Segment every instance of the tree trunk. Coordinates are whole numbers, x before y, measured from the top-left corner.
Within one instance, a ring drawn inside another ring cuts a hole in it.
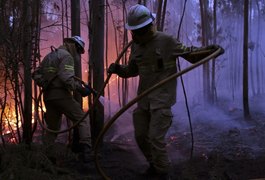
[[[71,35],[74,36],[80,36],[80,0],[71,0],[71,30],[72,28]],[[81,56],[80,55],[76,55],[74,58],[75,64],[74,62],[75,76],[82,78]],[[79,134],[78,127],[75,127],[73,131],[73,137],[72,146],[72,150],[75,152],[79,151]],[[82,98],[80,94],[81,93],[74,92],[74,97],[77,102],[79,102],[81,107],[82,107]]]
[[[248,90],[248,7],[249,3],[248,0],[244,0],[244,26],[243,49],[243,98],[244,116],[245,118],[249,118],[250,116],[249,107]]]
[[[23,141],[29,145],[32,141],[32,106],[32,90],[31,69],[31,54],[32,50],[31,41],[31,18],[32,20],[30,1],[28,0],[24,0],[23,5],[23,19],[25,23],[23,27],[23,38],[22,42],[23,46],[23,51],[24,71],[24,111],[23,118],[24,122],[23,127]]]
[[[165,22],[166,11],[167,7],[167,0],[164,0],[164,2],[162,14],[161,17],[162,15],[161,19],[162,17],[160,25],[161,27],[160,26],[161,31],[163,31]]]
[[[260,8],[258,0],[256,1],[258,17],[257,19],[258,23],[257,26],[256,43],[256,47],[255,45],[256,51],[256,59],[257,69],[256,73],[257,79],[257,94],[259,95],[263,92],[262,90],[262,86],[261,82],[263,82],[262,79],[263,75],[262,71],[263,73],[263,64],[261,60],[260,62],[260,52],[258,48],[260,47],[260,37],[261,39],[260,35],[261,21],[261,15]]]
[[[33,29],[34,27],[33,34],[34,38],[33,47],[33,67],[31,68],[35,69],[36,67],[36,62],[39,61],[40,61],[40,46],[39,48],[40,42],[40,34],[41,20],[40,16],[41,8],[41,0],[37,0],[33,1],[33,10],[32,17],[34,17],[34,22]],[[34,90],[33,95],[35,99],[36,99],[38,95],[37,93],[38,89],[36,84],[35,83],[33,88]],[[37,121],[34,117],[34,121],[32,132],[32,137],[37,127]],[[34,101],[34,113],[39,113],[38,111],[38,107],[36,103],[36,101]],[[37,116],[33,116],[35,117]]]
[[[80,36],[80,0],[71,0],[71,26],[72,30],[71,35],[74,36]],[[73,58],[75,58],[75,68],[74,66],[75,72],[75,76],[82,78],[81,56],[79,55]],[[80,94],[81,93],[75,93],[74,96],[77,101],[82,105],[82,98]]]
[[[92,70],[93,86],[98,92],[100,90],[104,83],[104,0],[91,0],[90,9],[91,14],[90,19],[90,44],[90,70]],[[102,104],[98,103],[97,103],[94,109],[92,111],[91,122],[92,142],[94,143],[99,133],[103,127],[104,121],[104,108]]]
[[[257,68],[255,68],[255,63],[253,59],[253,55],[254,47],[251,47],[248,49],[250,50],[249,53],[249,66],[248,64],[249,68],[249,74],[250,72],[249,82],[250,80],[249,86],[254,97],[257,93],[256,94],[255,80],[256,80],[254,75],[257,70]],[[249,18],[248,27],[250,27],[248,31],[250,32],[248,36],[248,39],[250,39],[251,46],[253,45],[254,46],[252,39],[252,34],[254,33],[250,31],[254,31],[254,28],[251,29],[252,26],[254,22],[253,23],[252,18]],[[251,12],[253,7],[252,5],[252,1],[250,1],[249,8]]]
[[[215,80],[215,60],[213,60],[212,63],[212,72],[211,77],[212,75],[211,82],[211,94],[210,92],[211,97],[211,99],[210,97],[212,103],[215,103],[216,99],[217,101],[217,96]],[[217,5],[217,0],[214,0],[213,11],[213,44],[216,44],[217,35],[216,31],[217,33],[217,17],[216,13]]]
[[[129,80],[127,78],[123,78],[121,79],[122,83],[122,106],[125,106],[127,104],[128,100],[128,92]],[[126,44],[128,44],[128,34],[126,29],[124,27],[122,42],[120,45],[121,46],[120,51],[123,49]],[[122,3],[123,7],[123,17],[125,23],[126,21],[126,9],[125,2]],[[125,55],[124,57],[123,55],[122,61],[121,59],[122,64],[127,64],[128,59],[126,58],[129,57]]]
[[[163,0],[158,0],[158,4],[157,15],[156,20],[157,26],[157,30],[159,30],[160,32],[161,28],[161,16],[162,12]]]
[[[208,37],[207,37],[209,33],[207,32],[209,31],[207,23],[208,21],[207,14],[207,10],[208,0],[200,0],[200,9],[201,15],[202,39],[202,46],[207,46],[208,44]],[[205,63],[203,66],[203,91],[204,99],[207,101],[209,101],[210,97],[210,78],[209,67],[209,63]]]
[[[5,121],[2,121],[6,118],[4,117],[7,101],[7,93],[8,95],[7,86],[7,74],[6,74],[3,80],[4,80],[4,96],[1,101],[3,101],[0,104],[1,109],[0,112],[0,132],[1,140],[4,147],[5,145],[5,140],[3,134],[4,136],[3,126],[4,128],[4,124],[3,122]]]

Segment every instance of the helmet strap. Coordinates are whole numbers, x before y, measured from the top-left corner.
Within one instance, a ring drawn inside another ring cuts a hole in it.
[[[155,19],[155,18],[151,12],[150,11],[150,16],[153,22]]]

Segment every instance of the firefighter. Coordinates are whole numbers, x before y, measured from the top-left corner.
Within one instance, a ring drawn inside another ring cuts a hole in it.
[[[76,122],[82,118],[83,118],[85,114],[82,109],[80,104],[73,97],[73,91],[77,91],[84,97],[90,95],[91,89],[87,86],[82,85],[80,81],[74,78],[75,74],[74,67],[76,56],[85,52],[84,48],[85,44],[81,37],[77,36],[72,36],[74,37],[64,39],[64,43],[57,49],[53,48],[51,52],[45,56],[43,60],[40,64],[38,68],[33,72],[32,77],[35,80],[36,84],[43,88],[43,97],[46,109],[45,117],[45,121],[49,129],[56,130],[60,130],[61,120],[63,114],[72,121]],[[90,120],[88,115],[78,126],[80,148],[81,154],[81,159],[85,162],[90,161],[92,157],[91,154],[91,139]],[[52,145],[55,141],[57,134],[50,132],[46,132],[44,139],[44,144],[48,145]]]
[[[123,65],[112,63],[108,69],[108,73],[113,73],[123,78],[139,76],[138,95],[152,86],[171,75],[177,72],[176,59],[179,56],[185,59],[191,63],[195,63],[214,52],[216,50],[221,47],[217,45],[213,45],[206,47],[187,47],[172,37],[162,32],[156,31],[154,23],[156,16],[156,14],[151,13],[147,7],[138,4],[133,6],[129,9],[127,21],[125,27],[131,31],[132,38],[134,43],[132,44],[130,57],[127,65]],[[169,174],[171,165],[165,146],[165,136],[172,122],[172,117],[171,106],[175,104],[176,100],[176,80],[172,80],[141,99],[138,103],[136,108],[133,113],[133,122],[136,142],[146,159],[149,163],[149,167],[144,174],[148,176],[158,177],[160,179],[168,179],[170,178]]]

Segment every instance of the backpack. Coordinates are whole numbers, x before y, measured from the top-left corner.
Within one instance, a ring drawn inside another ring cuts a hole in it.
[[[57,49],[53,46],[51,46],[51,52],[45,57],[44,58],[42,62],[33,72],[32,74],[32,78],[36,84],[40,87],[44,89],[47,88],[48,85],[51,79],[55,79],[53,78],[48,78],[50,79],[45,78],[44,74],[44,70],[42,65],[45,60],[45,58],[49,56],[51,58],[57,58]]]
[[[47,86],[48,82],[45,78],[44,79],[43,72],[41,66],[37,67],[36,69],[32,74],[32,78],[37,85],[42,88],[45,88]]]

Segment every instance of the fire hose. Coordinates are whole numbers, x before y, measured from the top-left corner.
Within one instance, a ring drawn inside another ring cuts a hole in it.
[[[89,115],[89,111],[87,111],[83,117],[68,128],[63,130],[54,130],[50,129],[43,124],[40,119],[41,119],[38,112],[36,116],[36,117],[41,127],[42,128],[49,132],[58,134],[70,131],[71,130],[74,128]],[[91,108],[92,109],[94,108],[104,90],[110,79],[111,75],[112,74],[108,74],[107,78],[106,79],[102,88],[96,93],[94,95],[96,94],[96,96],[92,105]],[[133,41],[130,41],[124,48],[115,61],[115,63],[117,63],[118,64],[120,60],[123,56],[123,55],[131,45]],[[39,109],[39,103],[41,102],[41,98],[43,93],[43,89],[42,89],[36,101],[37,109]],[[75,79],[79,81],[83,84],[86,84],[80,78],[76,77],[74,77]],[[55,79],[54,77],[51,81]],[[51,83],[50,81],[49,83]],[[42,110],[43,112],[43,109]]]
[[[95,161],[96,167],[98,171],[104,179],[110,179],[106,174],[101,167],[99,163],[98,155],[99,145],[102,139],[107,131],[111,126],[120,116],[122,114],[129,108],[145,96],[150,93],[154,90],[163,85],[169,81],[182,75],[203,64],[216,57],[221,54],[221,49],[219,48],[213,53],[200,61],[185,69],[172,75],[156,84],[139,95],[132,100],[122,108],[108,121],[99,134],[99,135],[96,140],[95,146],[94,147],[95,157]],[[71,130],[75,127],[82,121],[86,118],[89,113],[89,110],[80,120],[75,123],[70,127],[64,130],[59,131],[50,129],[46,127],[45,126],[41,121],[38,112],[37,115],[37,119],[41,127],[47,131],[52,133],[56,133],[57,134],[66,132]],[[104,90],[111,76],[109,73],[102,87],[98,92],[91,107],[92,108],[94,108],[96,103],[99,101],[100,96]],[[119,63],[119,62],[123,55],[131,45],[133,41],[130,41],[124,48],[122,52],[120,53],[115,62],[115,63]],[[42,98],[43,91],[41,91],[36,101],[37,101],[37,110],[39,107],[39,103],[41,100],[41,96]]]
[[[213,59],[222,54],[222,50],[223,49],[219,48],[217,50],[208,56],[196,63],[186,68],[181,71],[174,74],[159,82],[143,92],[129,102],[123,107],[106,123],[101,131],[98,136],[95,143],[94,149],[95,155],[95,159],[96,167],[98,171],[105,180],[110,180],[110,178],[109,178],[101,167],[99,163],[99,158],[98,153],[99,149],[99,145],[102,140],[104,136],[107,131],[116,120],[129,108],[140,100],[147,95],[156,89],[168,82],[186,73],[203,64],[206,63],[212,59]],[[197,53],[201,53],[203,52],[199,52]]]

